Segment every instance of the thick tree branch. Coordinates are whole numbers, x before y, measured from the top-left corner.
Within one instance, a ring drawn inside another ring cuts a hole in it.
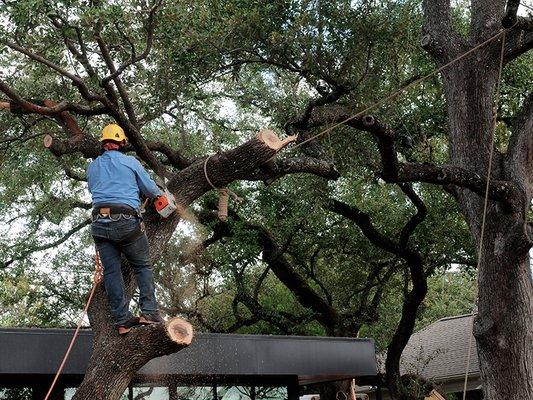
[[[451,17],[450,0],[424,0],[422,4],[424,13],[424,20],[422,32],[423,34],[421,43],[422,47],[442,63],[450,60],[457,51],[456,47],[459,41],[459,37],[452,26]]]
[[[520,17],[516,26],[515,25],[507,35],[505,46],[505,63],[508,63],[513,60],[524,54],[533,48],[533,18],[522,18]]]
[[[469,189],[482,197],[485,195],[486,179],[473,171],[466,170],[462,168],[451,165],[441,165],[401,163],[398,170],[397,177],[392,181],[397,182],[422,182],[440,185],[454,185]],[[524,193],[520,189],[513,181],[491,180],[489,187],[489,198],[493,200],[499,201],[507,207],[509,212],[515,212],[523,207],[524,197]]]
[[[259,226],[249,225],[259,234],[259,238],[262,248],[263,260],[268,264],[271,270],[276,276],[291,292],[302,306],[313,310],[316,315],[316,319],[328,332],[333,333],[337,327],[340,321],[336,310],[310,287],[304,278],[298,274],[294,268],[282,254],[281,249],[272,235],[265,229]]]
[[[82,135],[73,137],[66,140],[59,139],[49,134],[44,137],[44,146],[50,150],[57,158],[67,154],[81,153],[86,158],[94,159],[101,154],[100,143],[91,136]]]
[[[517,30],[526,31],[533,31],[533,17],[526,17],[518,16],[512,26]]]
[[[179,169],[183,169],[189,166],[192,161],[186,158],[178,151],[173,149],[167,144],[162,142],[146,141],[147,148],[152,151],[156,151],[161,153],[165,155],[168,159],[171,165]]]
[[[333,163],[313,157],[294,157],[281,160],[273,159],[263,165],[260,170],[258,170],[254,176],[250,176],[250,180],[259,180],[263,181],[267,184],[270,184],[276,180],[288,174],[303,173],[308,173],[328,179],[335,180],[339,178],[340,176]]]
[[[209,179],[216,187],[221,188],[236,180],[253,180],[257,174],[257,170],[280,150],[284,143],[269,130],[262,130],[259,134],[236,148],[211,156],[206,164],[206,168]],[[193,201],[212,189],[204,174],[204,165],[206,156],[196,160],[186,168],[180,171],[168,184],[169,189],[176,193],[177,199],[183,206],[187,206]]]
[[[53,116],[65,112],[72,112],[81,115],[89,115],[87,116],[104,114],[108,111],[106,107],[89,107],[74,103],[67,102],[53,103],[53,105],[47,106],[45,105],[44,101],[34,102],[26,100],[13,89],[3,81],[0,80],[0,90],[8,96],[12,101],[8,103],[3,101],[1,109],[5,109],[17,114],[33,113],[43,115]]]
[[[414,190],[411,185],[407,184],[399,184],[399,186],[403,192],[410,200],[416,208],[417,212],[413,215],[402,229],[400,233],[399,242],[399,246],[403,248],[407,247],[409,239],[414,232],[417,226],[424,220],[427,215],[427,208],[422,200]]]
[[[359,130],[367,131],[375,137],[380,155],[382,166],[382,177],[386,182],[393,183],[423,182],[441,185],[454,185],[469,189],[483,197],[485,193],[486,179],[474,171],[451,165],[440,165],[399,162],[395,145],[400,136],[397,132],[385,123],[370,115],[354,118],[347,122],[347,125]],[[492,180],[489,185],[489,198],[503,203],[510,211],[514,212],[523,208],[524,194],[514,181]],[[343,122],[349,118],[352,114],[342,107],[326,107],[325,109],[315,110],[309,121],[310,126],[321,126],[326,124]]]

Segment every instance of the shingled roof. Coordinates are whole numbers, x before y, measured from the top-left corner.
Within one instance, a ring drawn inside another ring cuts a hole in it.
[[[462,376],[464,376],[467,362],[469,340],[471,340],[470,355],[469,376],[475,377],[479,375],[479,366],[475,340],[472,334],[472,318],[471,314],[443,318],[412,335],[402,355],[402,373],[414,373],[432,381],[444,381]]]

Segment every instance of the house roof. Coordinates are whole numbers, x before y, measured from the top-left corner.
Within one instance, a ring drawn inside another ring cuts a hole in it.
[[[371,339],[253,335],[198,333],[190,346],[176,353],[151,360],[138,372],[137,380],[144,381],[159,377],[175,378],[200,382],[218,381],[235,382],[261,382],[267,380],[278,382],[289,381],[305,384],[359,377],[374,377],[377,372],[374,343]],[[0,331],[0,353],[2,357],[0,364],[0,381],[28,377],[44,377],[54,374],[73,334],[73,330],[57,329],[30,329],[4,328]],[[81,379],[86,369],[92,350],[92,331],[82,330],[62,374],[74,380]]]
[[[479,376],[479,366],[475,339],[472,333],[472,314],[458,316],[443,318],[412,335],[402,355],[402,373],[412,373],[420,375],[427,379],[434,381],[443,381],[464,376],[467,363],[469,343],[470,342],[469,376]]]

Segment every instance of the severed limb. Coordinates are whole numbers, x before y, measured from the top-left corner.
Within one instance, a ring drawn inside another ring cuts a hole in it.
[[[166,324],[166,330],[168,335],[170,339],[180,345],[188,345],[192,342],[193,336],[193,328],[191,324],[184,320],[178,317],[172,317]]]

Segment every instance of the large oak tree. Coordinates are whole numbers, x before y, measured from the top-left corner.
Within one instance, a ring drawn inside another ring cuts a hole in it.
[[[266,5],[208,2],[186,6],[177,2],[132,2],[122,6],[93,1],[90,8],[82,2],[49,3],[44,1],[3,2],[2,9],[7,23],[3,30],[4,64],[9,74],[0,83],[0,88],[6,97],[3,107],[20,118],[25,127],[2,140],[9,148],[47,132],[47,148],[70,179],[84,179],[75,170],[84,165],[78,154],[91,159],[99,154],[95,126],[112,119],[124,127],[136,154],[154,172],[169,179],[169,186],[184,209],[212,189],[205,177],[206,147],[187,152],[195,135],[166,135],[163,128],[169,118],[179,122],[185,108],[201,114],[197,107],[226,75],[238,80],[247,71],[251,71],[248,92],[225,85],[226,95],[272,118],[290,134],[297,132],[302,140],[328,125],[344,121],[360,107],[395,87],[408,84],[419,67],[430,64],[418,52],[407,51],[413,37],[396,40],[401,26],[416,27],[416,2],[398,6],[393,3],[373,7],[369,4],[276,2]],[[531,395],[531,286],[528,251],[531,246],[531,225],[527,220],[532,178],[532,97],[527,93],[499,110],[505,118],[493,165],[488,218],[479,270],[480,296],[476,333],[487,398],[526,398]],[[374,233],[373,238],[408,264],[413,285],[404,307],[407,323],[402,323],[389,370],[399,371],[399,354],[414,326],[416,308],[425,294],[425,276],[416,250],[406,245],[425,209],[407,184],[420,181],[441,186],[455,197],[475,240],[479,244],[485,179],[493,129],[493,99],[498,73],[501,37],[442,72],[442,85],[434,81],[432,88],[442,89],[446,100],[446,124],[421,124],[421,130],[446,128],[449,157],[446,164],[436,164],[434,159],[398,154],[398,144],[405,139],[404,128],[383,121],[399,122],[388,109],[380,110],[381,117],[367,115],[347,121],[341,135],[367,131],[375,138],[381,180],[403,186],[419,210],[395,243]],[[142,328],[123,340],[114,334],[104,295],[100,289],[89,314],[96,337],[95,349],[88,374],[76,398],[118,398],[136,370],[150,358],[178,350],[161,328]],[[237,180],[272,182],[286,174],[308,172],[330,180],[340,175],[319,139],[301,147],[302,157],[287,156],[271,163],[276,147],[256,137],[234,142],[222,133],[212,148],[220,151],[206,162],[209,178],[218,188]],[[471,2],[468,14],[454,15],[448,1],[436,0],[424,2],[423,45],[438,66],[444,64],[500,31],[505,1]],[[531,21],[522,17],[507,31],[504,66],[519,58],[532,47]],[[154,262],[163,252],[179,221],[179,215],[164,221],[148,213],[147,224]],[[260,231],[266,263],[270,254],[279,279],[294,286],[289,267],[269,252],[277,246],[268,232]],[[268,82],[281,82],[275,74],[283,74],[299,102],[288,102],[286,97],[263,99],[260,90],[268,92]],[[373,233],[364,213],[336,199],[326,206]],[[332,331],[339,325],[325,303],[317,320]],[[88,224],[81,220],[63,236],[48,244],[34,246],[33,250],[61,243]],[[398,374],[390,374],[388,384],[396,398],[403,396]],[[8,265],[28,255],[25,251],[10,258]],[[87,208],[87,203],[71,201],[70,207]],[[409,99],[417,104],[424,95],[419,92]],[[131,276],[125,265],[129,291],[133,291]],[[400,104],[405,118],[413,109]],[[35,134],[33,129],[40,124],[45,127]],[[431,104],[438,108],[438,93]],[[39,177],[45,188],[49,178]],[[103,378],[116,384],[102,385]]]

